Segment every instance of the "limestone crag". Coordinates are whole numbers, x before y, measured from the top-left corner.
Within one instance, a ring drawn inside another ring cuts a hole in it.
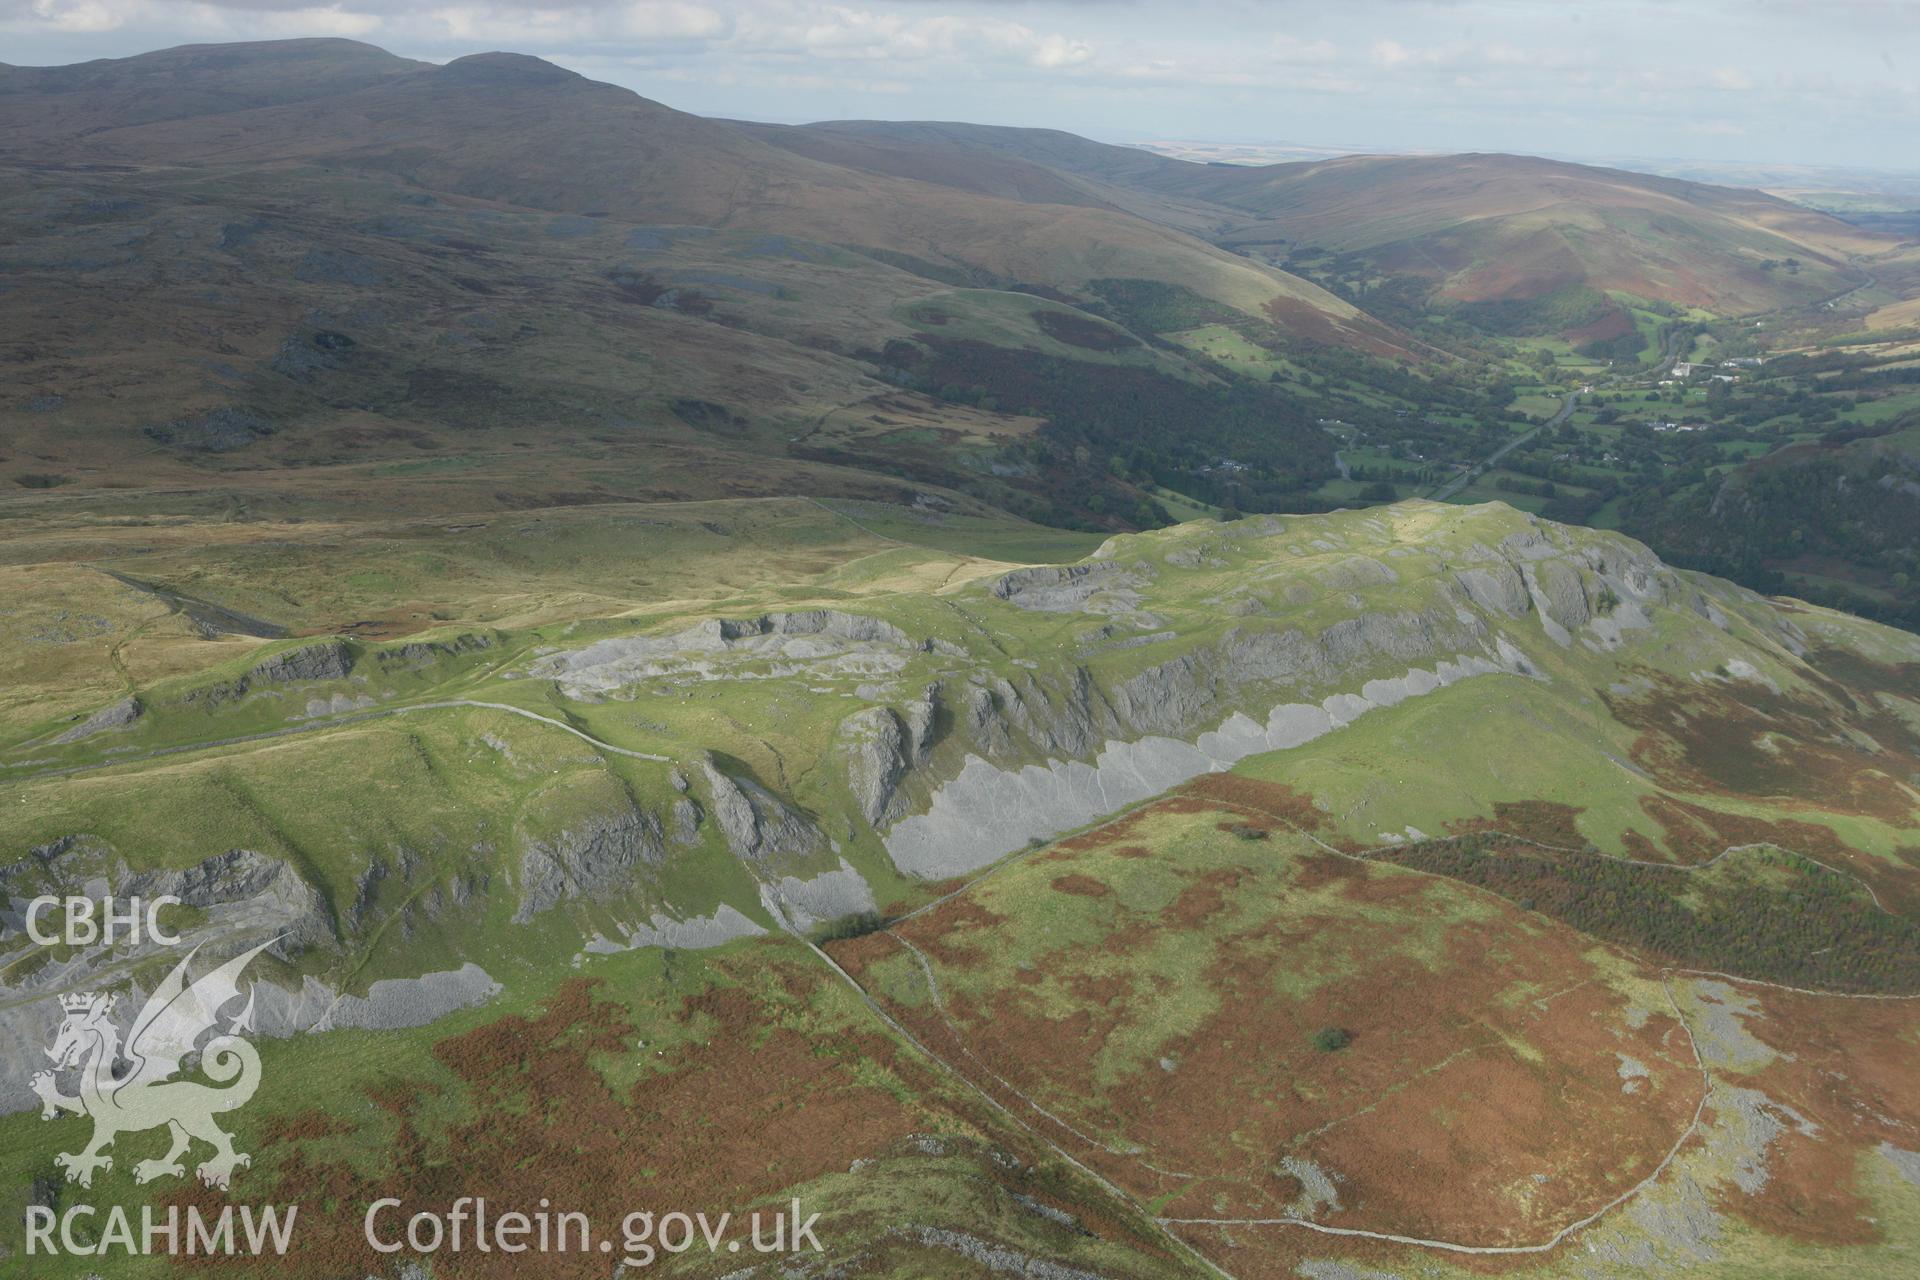
[[[884,620],[827,609],[771,614],[748,620],[709,619],[672,635],[609,638],[576,650],[545,654],[528,667],[528,676],[556,681],[569,696],[587,698],[606,695],[641,680],[663,678],[693,680],[721,676],[737,679],[773,679],[811,673],[887,677],[901,670],[911,654],[926,647]]]
[[[144,713],[143,705],[136,696],[128,696],[94,713],[78,725],[61,733],[52,739],[54,745],[63,745],[80,741],[100,733],[131,726]]]
[[[520,873],[520,901],[513,920],[522,924],[567,899],[594,899],[631,888],[636,870],[644,864],[658,866],[665,860],[665,834],[659,818],[632,805],[618,811],[593,815],[548,840],[529,841],[522,850]]]
[[[1252,754],[1295,747],[1327,734],[1372,710],[1425,694],[1472,676],[1523,672],[1519,653],[1513,652],[1502,662],[1471,654],[1440,662],[1431,670],[1415,668],[1398,677],[1368,680],[1358,693],[1336,693],[1319,702],[1275,705],[1262,723],[1237,711],[1192,743],[1160,734],[1107,742],[1090,761],[1053,758],[1016,768],[1002,768],[977,755],[969,755],[958,775],[937,789],[926,812],[901,819],[883,834],[887,851],[901,871],[926,879],[941,879],[975,870],[1033,841],[1050,838],[1150,798],[1203,773],[1220,770]]]

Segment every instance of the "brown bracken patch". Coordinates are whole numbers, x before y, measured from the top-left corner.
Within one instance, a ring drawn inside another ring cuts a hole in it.
[[[1765,844],[1808,856],[1838,870],[1849,872],[1872,887],[1881,901],[1893,910],[1920,905],[1920,864],[1896,851],[1897,863],[1856,851],[1827,826],[1788,818],[1772,820],[1724,812],[1702,805],[1663,796],[1648,796],[1641,799],[1641,808],[1661,827],[1663,838],[1674,860],[1685,863],[1703,863],[1736,846]],[[1650,842],[1630,831],[1623,840],[1630,856],[1660,859]]]
[[[1559,803],[1535,800],[1495,801],[1493,818],[1471,818],[1449,823],[1449,830],[1458,834],[1481,832],[1501,832],[1539,843],[1564,848],[1583,848],[1588,842],[1578,829],[1576,819],[1584,809]]]
[[[1638,672],[1653,691],[1632,698],[1603,694],[1615,719],[1641,733],[1632,749],[1636,762],[1663,781],[1697,791],[1752,797],[1789,797],[1807,806],[1876,817],[1897,826],[1912,824],[1915,798],[1897,779],[1920,775],[1920,756],[1912,752],[1912,736],[1896,716],[1864,710],[1838,687],[1828,700],[1801,692],[1777,692],[1753,682],[1692,684],[1660,672]],[[1883,750],[1873,753],[1848,735],[1848,728],[1873,737]]]
[[[1282,783],[1270,782],[1227,773],[1206,774],[1181,788],[1184,793],[1251,809],[1281,821],[1300,831],[1312,832],[1321,830],[1327,821],[1327,815],[1314,805],[1312,797]]]
[[[1068,855],[1083,851],[1103,848],[1117,841],[1130,838],[1139,826],[1151,816],[1206,812],[1214,807],[1202,798],[1175,794],[1144,805],[1118,818],[1058,843],[1048,856],[1070,861]]]
[[[1290,1156],[1315,1161],[1341,1178],[1343,1209],[1322,1216],[1329,1225],[1419,1234],[1480,1244],[1529,1243],[1613,1197],[1622,1181],[1649,1172],[1684,1128],[1699,1098],[1699,1075],[1672,1018],[1654,1013],[1635,1029],[1587,957],[1589,939],[1508,910],[1449,928],[1437,958],[1407,953],[1400,942],[1413,921],[1431,919],[1436,881],[1330,855],[1287,853],[1282,866],[1238,868],[1195,875],[1167,907],[1149,915],[1121,912],[1104,938],[1062,945],[1036,964],[1033,978],[991,990],[970,990],[957,969],[942,986],[946,1006],[892,1010],[948,1060],[1067,1149],[1142,1197],[1164,1196],[1168,1216],[1275,1216],[1300,1190],[1280,1162]],[[1111,1049],[1136,1035],[1141,1001],[1168,997],[1167,977],[1116,969],[1114,959],[1148,951],[1159,930],[1218,930],[1203,989],[1210,1010],[1190,1032],[1171,1035],[1115,1079]],[[1340,898],[1367,909],[1265,915],[1234,925],[1221,917],[1265,878],[1268,891],[1290,895],[1337,883]],[[930,956],[957,930],[945,904],[901,927]],[[1313,1033],[1331,1025],[1351,1032],[1351,1045],[1336,1052],[1316,1047]],[[990,952],[1016,915],[983,934],[967,928],[969,946]],[[1622,1052],[1650,1069],[1630,1093],[1618,1071]],[[1014,1089],[1051,1109],[1056,1121],[1029,1107]],[[1140,1146],[1139,1156],[1116,1155],[1106,1143]]]
[[[1221,868],[1199,875],[1160,915],[1165,923],[1186,927],[1196,927],[1226,908],[1226,895],[1235,889],[1251,872],[1238,868]]]
[[[1082,874],[1074,873],[1054,878],[1051,882],[1051,888],[1058,892],[1079,896],[1097,898],[1111,895],[1112,891],[1106,884]]]
[[[1782,1053],[1773,1063],[1736,1083],[1763,1091],[1772,1102],[1789,1108],[1816,1131],[1808,1132],[1790,1115],[1777,1116],[1786,1128],[1768,1150],[1766,1184],[1753,1197],[1731,1191],[1723,1200],[1724,1208],[1772,1233],[1820,1245],[1866,1244],[1883,1238],[1860,1180],[1861,1157],[1884,1142],[1910,1150],[1920,1123],[1920,1075],[1913,1070],[1912,1045],[1920,1027],[1920,1006],[1913,1002],[1840,1000],[1765,989],[1746,990],[1761,1003],[1765,1017],[1747,1020],[1747,1030]]]
[[[1660,826],[1669,849],[1679,862],[1708,861],[1734,845],[1771,844],[1825,860],[1847,860],[1854,854],[1829,827],[1790,819],[1771,821],[1746,815],[1733,814],[1665,796],[1643,796],[1640,807]]]
[[[421,1209],[443,1212],[460,1195],[484,1196],[495,1213],[536,1211],[542,1200],[586,1213],[598,1232],[612,1231],[633,1208],[735,1210],[873,1153],[914,1131],[914,1118],[888,1090],[861,1077],[862,1059],[926,1086],[920,1064],[897,1057],[893,1042],[875,1032],[842,1033],[830,1044],[809,1039],[748,989],[716,987],[683,1000],[678,1019],[700,1028],[698,1037],[667,1052],[661,1067],[630,1086],[614,1087],[598,1067],[609,1055],[631,1059],[636,1032],[621,1004],[596,998],[597,982],[577,978],[560,987],[537,1014],[508,1016],[437,1043],[433,1053],[458,1079],[472,1106],[473,1119],[447,1123],[419,1091],[388,1090],[404,1138],[390,1152],[390,1172],[371,1177],[343,1162],[311,1158],[298,1148],[280,1159],[270,1200],[358,1207],[390,1194],[403,1200],[396,1222]],[[336,1276],[382,1270],[382,1259],[368,1250],[356,1211],[301,1215],[301,1250],[285,1260],[288,1274]],[[542,1257],[542,1277],[605,1277],[605,1256],[575,1252]],[[525,1276],[521,1259],[467,1252],[459,1258],[461,1277]],[[196,1188],[176,1198],[217,1210],[219,1195]]]
[[[317,1140],[350,1132],[350,1127],[332,1116],[315,1108],[308,1108],[299,1112],[273,1118],[263,1128],[263,1139],[270,1144],[298,1141]]]

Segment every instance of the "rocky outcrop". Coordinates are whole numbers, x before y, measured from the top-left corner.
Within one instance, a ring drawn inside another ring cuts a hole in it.
[[[1139,588],[1148,581],[1143,568],[1125,566],[1116,561],[1097,561],[1065,566],[1039,566],[1011,571],[995,580],[990,589],[993,596],[1023,609],[1044,612],[1129,612],[1138,608],[1141,598]]]
[[[332,947],[339,941],[331,910],[323,895],[288,862],[247,849],[233,849],[186,868],[149,871],[124,878],[116,892],[150,900],[163,895],[177,896],[183,905],[207,912],[209,921],[220,920],[220,933],[230,933],[241,928],[261,933],[270,928],[285,936],[273,952],[288,957],[310,949]]]
[[[656,911],[648,921],[623,928],[621,940],[616,942],[599,935],[589,940],[584,949],[587,954],[608,954],[650,946],[678,950],[693,950],[714,948],[743,937],[763,936],[767,931],[730,904],[723,904],[710,916],[681,919]]]
[[[821,609],[797,612],[774,613],[758,619],[741,622],[719,622],[715,624],[724,640],[733,642],[756,637],[819,636],[849,642],[879,642],[897,645],[910,645],[910,639],[899,627],[880,619],[832,610]]]
[[[276,653],[255,665],[248,676],[255,681],[271,683],[295,683],[346,679],[352,672],[353,654],[346,641],[332,639]]]
[[[1454,574],[1455,580],[1472,604],[1482,609],[1510,618],[1520,618],[1531,608],[1531,598],[1522,575],[1514,565],[1503,563],[1494,567],[1461,569]]]
[[[896,789],[913,762],[914,754],[905,723],[891,708],[876,706],[855,713],[842,722],[838,734],[840,749],[846,758],[848,781],[856,804],[869,825],[878,827],[891,820],[902,803]]]
[[[187,704],[215,708],[238,701],[261,685],[282,685],[341,680],[351,676],[354,658],[353,651],[345,641],[336,638],[276,653],[260,661],[246,674],[235,680],[210,685],[189,691],[182,700]]]
[[[926,812],[900,820],[883,835],[888,854],[903,872],[925,879],[941,879],[975,870],[1036,839],[1048,839],[1150,798],[1203,773],[1220,770],[1249,755],[1303,745],[1379,707],[1392,705],[1476,675],[1526,671],[1522,655],[1502,646],[1500,660],[1467,654],[1395,677],[1367,680],[1356,693],[1336,693],[1317,703],[1283,703],[1272,708],[1263,724],[1237,712],[1191,742],[1159,735],[1106,743],[1091,760],[1050,758],[1045,764],[1003,769],[978,756],[968,756],[958,776],[937,789]]]
[[[592,817],[546,841],[529,841],[523,848],[520,867],[519,904],[513,919],[521,924],[566,900],[599,897],[620,893],[632,887],[637,869],[644,865],[658,866],[665,858],[664,832],[658,818],[634,806],[614,813]]]
[[[978,753],[989,759],[1009,758],[1015,755],[1014,743],[994,694],[983,677],[979,682],[968,686],[959,694],[962,734]]]
[[[332,912],[324,896],[287,861],[245,848],[231,849],[183,868],[163,868],[134,873],[110,843],[79,833],[36,848],[28,858],[0,868],[0,892],[13,904],[0,913],[0,923],[10,931],[24,929],[24,905],[41,895],[156,899],[171,895],[200,913],[200,920],[181,935],[187,945],[202,941],[230,942],[238,937],[282,936],[273,953],[284,958],[315,948],[332,948],[338,940]],[[76,965],[91,963],[91,952],[83,950],[73,958]],[[178,922],[162,915],[162,927],[177,928]]]
[[[710,791],[715,816],[734,855],[750,863],[761,866],[805,860],[824,849],[828,841],[809,818],[751,779],[737,779],[721,771],[709,757],[700,764]]]
[[[885,677],[899,672],[914,654],[930,649],[882,619],[828,609],[777,613],[746,620],[709,619],[670,635],[614,637],[574,650],[544,655],[527,668],[529,676],[555,680],[569,697],[598,699],[641,680],[726,678],[766,680],[795,675]]]
[[[1385,662],[1408,666],[1448,654],[1486,649],[1489,632],[1478,619],[1436,609],[1426,611],[1374,612],[1343,620],[1313,634],[1296,628],[1234,627],[1217,644],[1174,657],[1115,684],[1108,697],[1113,710],[1131,734],[1188,735],[1219,719],[1226,707],[1241,701],[1248,690],[1276,686],[1322,688],[1340,683],[1354,673]]]
[[[323,895],[288,862],[248,849],[233,849],[184,868],[163,868],[134,873],[110,843],[79,833],[34,848],[26,858],[0,868],[0,934],[10,946],[24,933],[26,907],[40,895],[154,899],[171,894],[192,911],[163,910],[158,923],[180,936],[178,946],[166,946],[143,934],[138,943],[123,939],[48,954],[42,963],[9,967],[0,982],[0,1113],[23,1109],[34,1102],[26,1082],[60,1021],[59,994],[115,985],[127,971],[150,971],[163,959],[198,949],[205,960],[223,959],[256,944],[278,938],[269,954],[286,961],[313,949],[332,950],[337,943],[332,913]],[[140,1009],[138,998],[120,1001],[115,1012],[125,1026]],[[261,1000],[270,1001],[286,993],[263,983]],[[19,951],[8,951],[3,958],[18,959]]]
[[[1549,560],[1541,563],[1533,571],[1544,601],[1544,612],[1563,627],[1574,630],[1584,626],[1593,615],[1580,569],[1573,564],[1563,560]]]
[[[1009,678],[976,674],[959,694],[963,736],[976,751],[992,760],[1040,754],[1083,755],[1120,730],[1119,722],[1084,667],[1073,667],[1058,681],[1044,681],[1029,671]]]
[[[1218,701],[1221,691],[1214,656],[1202,653],[1188,653],[1169,660],[1114,685],[1111,698],[1113,706],[1135,732],[1176,732],[1198,722]]]
[[[458,969],[407,977],[375,980],[364,997],[341,993],[310,974],[296,987],[283,987],[273,981],[255,978],[249,985],[253,1034],[273,1038],[346,1029],[390,1030],[426,1025],[459,1009],[483,1004],[502,989],[482,968],[469,962]],[[39,1104],[29,1085],[30,1076],[46,1064],[42,1051],[52,1042],[62,1016],[54,992],[84,990],[93,985],[90,979],[80,978],[48,990],[48,997],[0,1007],[0,1115],[27,1110]],[[124,1036],[149,993],[137,985],[115,1003],[111,1017]],[[194,975],[204,971],[197,962]]]
[[[375,650],[374,659],[382,671],[423,669],[445,660],[490,649],[496,643],[493,636],[480,633],[464,633],[450,639],[425,641],[411,641]]]
[[[1475,564],[1452,574],[1461,602],[1510,619],[1534,613],[1545,636],[1564,648],[1578,642],[1598,650],[1622,645],[1627,632],[1652,627],[1650,608],[1660,606],[1689,611],[1725,631],[1729,618],[1702,587],[1703,581],[1673,570],[1644,546],[1624,539],[1598,540],[1576,537],[1566,529],[1527,516],[1528,526],[1492,544],[1471,544],[1458,553]],[[1770,623],[1790,649],[1796,643],[1790,619],[1775,617]]]
[[[703,814],[698,802],[687,796],[682,796],[674,801],[670,811],[671,823],[669,837],[673,843],[685,846],[697,843]]]
[[[137,696],[128,696],[96,712],[80,724],[59,734],[51,741],[56,745],[63,745],[83,740],[103,732],[126,728],[140,718],[145,709]]]

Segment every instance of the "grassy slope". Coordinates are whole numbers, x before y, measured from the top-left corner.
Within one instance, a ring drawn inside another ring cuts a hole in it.
[[[714,748],[815,814],[846,811],[846,786],[819,762],[848,703],[815,678],[660,687],[632,701],[575,704],[532,682],[499,679],[534,647],[679,626],[685,618],[826,603],[882,615],[910,632],[966,643],[1001,677],[1083,661],[1107,684],[1256,624],[1222,612],[1237,597],[1285,625],[1317,632],[1348,617],[1427,604],[1467,550],[1521,529],[1511,511],[1410,506],[1282,522],[1201,525],[1117,540],[1108,554],[1157,564],[1147,602],[1174,640],[1075,658],[1097,618],[1021,611],[991,599],[978,579],[1004,560],[1081,554],[1072,538],[1015,524],[866,505],[790,503],[644,511],[573,511],[499,521],[440,540],[434,558],[393,579],[392,526],[325,530],[331,554],[314,559],[299,538],[229,527],[225,554],[152,577],[271,614],[277,601],[254,584],[275,578],[282,606],[311,598],[329,608],[437,587],[442,639],[486,618],[496,644],[410,672],[380,671],[381,642],[358,642],[357,672],[372,679],[310,690],[392,692],[391,706],[467,695],[533,707],[617,745],[676,756]],[[94,831],[147,864],[179,864],[236,845],[288,858],[338,905],[381,851],[410,846],[429,855],[372,900],[375,920],[465,874],[495,878],[474,915],[417,916],[358,938],[326,971],[349,985],[474,960],[508,987],[500,1004],[427,1029],[318,1040],[328,1063],[381,1059],[383,1079],[441,1090],[405,1112],[458,1151],[481,1139],[463,1122],[487,1095],[446,1075],[453,1039],[557,1002],[582,937],[661,907],[691,915],[728,900],[761,920],[750,879],[710,835],[612,899],[575,903],[512,926],[513,850],[632,796],[651,807],[672,799],[665,766],[608,755],[558,730],[490,711],[426,712],[54,779],[7,783],[9,835],[26,844],[78,829]],[[1432,909],[1364,907],[1341,888],[1285,887],[1306,849],[1285,832],[1247,843],[1216,829],[1231,812],[1138,832],[1164,858],[1139,865],[1112,852],[1019,860],[975,892],[1003,930],[984,970],[952,973],[956,1001],[988,1000],[1024,962],[1044,979],[1032,998],[1069,1017],[1099,984],[1126,983],[1116,1028],[1086,1059],[1103,1090],[1121,1087],[1214,1008],[1191,997],[1223,963],[1227,935],[1296,917],[1308,937],[1345,929],[1354,943],[1344,962],[1322,949],[1264,951],[1278,985],[1247,1019],[1297,1059],[1296,1032],[1334,1015],[1310,1002],[1389,963],[1408,963],[1409,993],[1465,964],[1486,922],[1565,944],[1566,931],[1438,879],[1382,866],[1368,880],[1406,886]],[[689,1073],[719,1069],[687,1037],[740,1053],[762,1026],[798,1028],[816,1047],[862,1035],[859,1062],[824,1084],[823,1108],[878,1080],[907,1116],[847,1151],[899,1173],[893,1192],[790,1165],[751,1185],[756,1196],[801,1186],[834,1208],[849,1239],[888,1240],[884,1223],[928,1216],[1051,1257],[1152,1270],[1152,1229],[1061,1168],[1058,1158],[936,1083],[785,941],[674,961],[650,952],[586,962],[636,1018],[632,1031]],[[1866,871],[1881,863],[1896,880],[1911,824],[1766,796],[1707,791],[1686,775],[1650,776],[1632,730],[1609,717],[1602,697],[1631,670],[1621,655],[1544,644],[1533,618],[1500,624],[1553,676],[1550,684],[1487,676],[1383,712],[1305,748],[1244,762],[1243,777],[1281,781],[1324,806],[1323,838],[1369,842],[1411,826],[1433,834],[1524,799],[1575,806],[1579,834],[1614,852],[1632,831],[1677,857],[1643,802],[1652,795],[1756,820],[1826,829]],[[8,760],[100,761],[105,751],[192,742],[285,724],[287,699],[256,698],[210,712],[181,705],[176,694],[245,672],[261,653],[298,644],[197,640],[176,631],[127,636],[122,661],[153,709],[135,729],[67,748],[16,748]],[[1119,1214],[1125,1247],[1078,1243],[1006,1214],[963,1153],[940,1166],[902,1162],[890,1136],[928,1128],[1025,1150],[1052,1198],[1077,1214]],[[1764,632],[1769,607],[1719,591],[1729,630],[1674,612],[1631,643],[1632,665],[1692,681],[1736,655],[1788,689],[1811,688],[1808,674]],[[1253,857],[1261,870],[1233,895],[1219,931],[1159,929],[1116,962],[1099,938],[1118,924],[1099,900],[1048,887],[1075,870],[1108,883],[1131,912],[1150,920],[1187,886]],[[327,1077],[357,1129],[312,1140],[283,1136],[306,1099],[275,1092],[256,1120],[263,1178],[292,1158],[341,1159],[377,1180],[383,1166],[358,1154],[389,1121],[355,1100],[375,1085],[346,1066]],[[869,835],[843,845],[884,904],[925,901],[929,890],[896,877]],[[1802,626],[1884,662],[1903,652],[1895,635],[1832,615],[1806,615]],[[42,1168],[53,1146],[30,1116],[0,1121],[21,1174]],[[100,659],[74,656],[39,675],[39,706],[84,702],[74,684]],[[706,984],[742,984],[764,993],[749,1023],[715,1022]],[[1216,1185],[1223,1207],[1252,1203],[1233,1187],[1294,1195],[1256,1164]],[[56,548],[118,535],[75,526],[17,549],[30,571]],[[1729,1247],[1767,1257],[1804,1257],[1774,1234],[1730,1225]],[[897,960],[875,969],[878,990],[927,1015]],[[1184,1141],[1238,1152],[1218,1116],[1188,1124]],[[1076,1127],[1127,1132],[1122,1108],[1073,1114]],[[1645,1005],[1658,988],[1609,970],[1607,979]],[[270,1048],[285,1077],[311,1058],[290,1044]],[[1262,1259],[1298,1258],[1299,1241],[1262,1239]],[[1052,1109],[1100,1097],[1063,1086],[1041,1098]],[[1896,1221],[1904,1193],[1862,1174]],[[1536,959],[1535,988],[1573,971]],[[931,654],[901,676],[910,686],[941,665]],[[692,1124],[702,1104],[684,1097],[667,1116]],[[911,1265],[946,1275],[954,1259],[935,1253]],[[632,1069],[602,1055],[598,1070],[617,1083]],[[1529,1062],[1531,1032],[1513,1028],[1512,1052]],[[1174,989],[1155,986],[1148,972],[1190,974]],[[1393,581],[1358,573],[1361,562],[1392,566]],[[987,1197],[953,1199],[955,1185],[986,1187]],[[23,708],[16,734],[48,721]],[[1399,672],[1385,659],[1350,678]],[[1147,1203],[1177,1188],[1139,1185]]]

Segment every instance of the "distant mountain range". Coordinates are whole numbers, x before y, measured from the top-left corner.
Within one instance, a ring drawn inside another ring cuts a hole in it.
[[[908,479],[1039,518],[1123,527],[1159,497],[1145,474],[1191,474],[1226,456],[1251,465],[1241,498],[1268,503],[1333,475],[1332,447],[1313,420],[1345,412],[1311,393],[1420,372],[1470,399],[1472,376],[1408,327],[1430,312],[1587,343],[1628,334],[1634,305],[1728,316],[1808,303],[1863,283],[1848,257],[1894,241],[1761,193],[1516,156],[1360,156],[1251,168],[1191,163],[1052,131],[934,123],[834,122],[797,127],[705,120],[520,54],[480,54],[437,67],[344,39],[181,48],[60,68],[0,68],[0,225],[9,302],[0,332],[23,395],[0,410],[22,483],[112,483],[133,456],[151,479],[239,466],[286,492],[326,468],[518,447],[517,465],[436,473],[436,493],[514,502],[576,496],[875,490]],[[1254,375],[1166,335],[1224,326],[1305,376]],[[585,436],[650,451],[584,477],[550,442]],[[413,491],[395,472],[358,476],[380,494]],[[663,477],[661,443],[689,462]]]

